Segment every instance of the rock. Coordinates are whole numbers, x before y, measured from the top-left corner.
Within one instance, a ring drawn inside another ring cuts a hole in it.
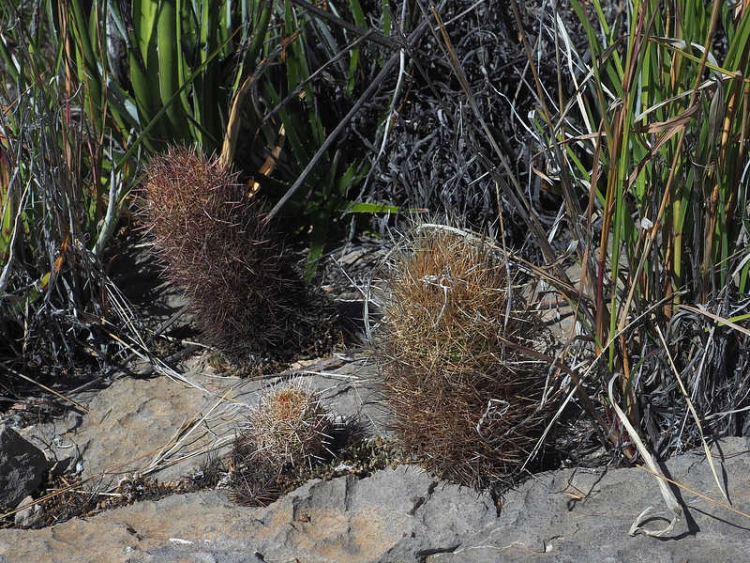
[[[717,561],[745,561],[750,547],[750,458],[746,439],[728,439],[720,444],[721,457],[715,458],[733,506],[727,509],[681,488],[679,497],[688,514],[666,539],[628,534],[632,521],[648,506],[655,506],[655,516],[665,512],[655,478],[639,468],[601,471],[567,469],[535,476],[504,496],[499,514],[490,496],[438,480],[412,465],[386,470],[357,481],[353,476],[311,481],[264,509],[235,505],[223,491],[209,491],[144,502],[40,530],[0,530],[0,561],[71,561],[152,563],[220,561],[224,562],[267,561],[412,563],[545,562],[633,561],[711,563]],[[672,459],[667,465],[668,475],[685,486],[718,499],[720,495],[701,450]],[[663,522],[655,519],[648,527],[661,527]]]
[[[84,419],[84,415],[76,409],[71,409],[63,416],[50,421],[21,429],[18,433],[42,451],[49,462],[53,467],[49,470],[55,475],[77,473],[76,467],[80,465],[81,456],[80,452],[70,438],[81,425]],[[88,402],[84,396],[78,396],[81,402]]]
[[[499,512],[491,496],[438,480],[412,465],[379,472],[361,480],[351,476],[309,482],[264,509],[236,505],[225,490],[206,491],[143,502],[39,530],[0,529],[0,563],[20,561],[148,562],[263,561],[426,563],[553,561],[557,562],[592,561],[744,561],[750,548],[750,458],[747,439],[724,439],[713,448],[720,475],[733,504],[729,509],[681,488],[676,491],[687,512],[667,540],[628,533],[633,521],[647,506],[654,506],[654,518],[666,514],[655,477],[638,468],[605,471],[568,469],[531,476],[527,482],[502,496]],[[371,434],[384,434],[387,414],[379,403],[374,367],[362,357],[308,363],[276,377],[254,380],[215,376],[203,365],[186,374],[186,382],[159,376],[148,380],[120,378],[108,388],[77,399],[88,407],[88,414],[73,414],[55,424],[23,430],[26,436],[59,460],[69,456],[92,480],[85,485],[99,491],[123,472],[149,473],[163,482],[198,469],[211,448],[226,449],[261,391],[295,375],[303,376],[333,414],[365,420]],[[720,494],[702,450],[679,456],[665,464],[669,476],[692,490],[719,500]],[[39,514],[30,513],[22,523],[28,525]],[[662,527],[664,522],[655,518],[647,526]]]
[[[321,393],[321,401],[333,416],[361,419],[371,434],[384,434],[384,410],[378,406],[376,392],[370,378],[376,369],[363,355],[350,358],[311,362],[274,377],[260,380],[216,375],[208,364],[196,362],[181,380],[163,376],[144,379],[121,377],[104,389],[72,398],[88,408],[88,414],[70,413],[64,419],[24,430],[26,437],[46,451],[50,459],[62,460],[72,455],[69,466],[79,465],[81,476],[99,491],[108,489],[124,477],[134,474],[149,475],[163,482],[178,480],[182,476],[200,471],[209,454],[217,456],[227,452],[240,429],[247,424],[248,410],[257,404],[260,392],[294,376],[304,377],[306,386]]]
[[[33,504],[34,500],[32,496],[27,496],[20,502],[19,506],[23,506],[26,507],[17,512],[14,517],[14,523],[19,528],[29,528],[34,526],[41,518],[41,507],[37,504]]]
[[[685,513],[673,531],[662,539],[641,534],[629,536],[630,525],[645,508],[654,507],[647,529],[656,530],[665,528],[669,514],[659,491],[656,478],[641,468],[591,471],[567,469],[533,477],[518,490],[507,494],[496,526],[484,530],[463,542],[460,549],[427,560],[436,563],[475,563],[500,560],[505,563],[548,561],[571,563],[587,561],[649,561],[653,563],[682,562],[746,561],[750,546],[750,489],[748,485],[750,462],[747,439],[728,438],[712,449],[722,485],[727,488],[732,507],[722,506],[695,493],[721,501],[721,495],[702,448],[667,461],[666,476],[687,488],[672,487]]]
[[[3,424],[0,428],[0,513],[16,507],[20,501],[37,490],[48,468],[48,464],[43,452],[21,436],[15,430]]]
[[[409,466],[379,472],[361,481],[350,475],[329,481],[313,480],[265,509],[242,507],[230,502],[222,492],[206,492],[170,497],[157,502],[143,502],[84,520],[76,519],[48,529],[34,531],[0,530],[0,557],[4,561],[46,561],[44,554],[54,553],[57,560],[154,562],[189,561],[285,561],[300,557],[307,563],[338,561],[352,563],[375,561],[416,561],[430,554],[455,549],[472,530],[489,526],[495,521],[495,509],[491,498],[457,486],[441,483],[418,468]]]

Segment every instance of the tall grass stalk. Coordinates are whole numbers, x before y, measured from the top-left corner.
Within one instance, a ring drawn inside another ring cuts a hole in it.
[[[608,21],[599,0],[570,2],[587,37],[588,55],[577,47],[558,17],[548,25],[559,44],[559,58],[573,78],[575,89],[572,95],[562,86],[535,122],[542,145],[559,149],[546,154],[564,174],[560,174],[565,199],[588,201],[578,247],[578,258],[592,275],[589,296],[596,314],[592,331],[598,350],[607,356],[609,371],[623,373],[621,389],[630,419],[639,426],[638,377],[649,349],[659,347],[654,328],[674,320],[679,303],[689,301],[707,304],[718,298],[729,284],[744,293],[748,287],[747,152],[750,80],[750,14],[720,1],[674,0],[659,3],[636,0],[627,3],[614,21]],[[664,305],[641,325],[625,331],[631,320],[651,305],[663,301]],[[568,216],[570,223],[579,224],[580,217]]]

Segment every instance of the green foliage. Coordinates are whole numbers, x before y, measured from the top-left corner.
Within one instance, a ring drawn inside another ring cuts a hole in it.
[[[0,56],[4,77],[0,92],[4,116],[0,133],[0,295],[4,342],[29,341],[36,336],[26,319],[36,311],[48,313],[50,301],[73,317],[90,306],[97,316],[99,263],[109,245],[132,187],[139,181],[140,164],[174,143],[194,144],[243,170],[268,202],[278,201],[291,183],[299,179],[303,186],[285,207],[288,229],[312,233],[307,275],[311,278],[333,222],[351,206],[350,192],[366,171],[362,154],[341,143],[320,149],[340,122],[341,112],[351,107],[365,77],[359,53],[365,32],[338,16],[340,9],[361,26],[366,22],[357,0],[327,7],[327,20],[318,19],[305,2],[258,0],[90,0],[31,0],[16,8],[5,2],[0,9]],[[331,92],[341,92],[340,103],[333,107]]]
[[[91,104],[86,108],[93,122],[110,125],[124,135],[134,132],[134,142],[146,144],[151,151],[176,142],[195,142],[210,152],[220,150],[223,141],[231,99],[244,73],[253,71],[261,56],[271,14],[271,1],[230,1],[132,0],[129,10],[121,11],[121,3],[114,0],[95,0],[89,10],[83,0],[72,0],[62,6],[58,23],[61,32],[69,31],[78,78],[91,94]]]
[[[235,164],[260,185],[262,196],[275,203],[314,157],[342,116],[331,101],[339,95],[341,108],[349,107],[365,76],[360,63],[360,48],[349,31],[314,16],[291,1],[249,0],[133,0],[130,11],[122,13],[116,0],[95,0],[93,10],[86,11],[82,0],[72,0],[60,14],[60,30],[70,29],[79,81],[85,85],[92,101],[87,107],[91,120],[119,132],[122,144],[132,147],[143,143],[149,152],[162,150],[167,144],[182,143],[195,144],[208,154],[221,152],[224,162]],[[321,155],[304,178],[304,186],[291,201],[285,215],[294,218],[292,229],[313,225],[308,274],[312,273],[325,243],[331,222],[350,205],[349,192],[367,172],[361,154],[335,144]],[[350,0],[342,7],[329,2],[330,13],[346,8],[358,26],[366,23],[358,0]],[[265,162],[257,156],[273,154],[275,144],[283,141],[282,166],[276,166],[275,158]],[[250,147],[242,146],[242,138],[251,138]]]
[[[611,368],[615,358],[614,337],[642,305],[668,299],[667,314],[679,300],[678,293],[687,288],[693,297],[705,303],[736,273],[739,289],[747,289],[747,265],[736,271],[744,246],[746,213],[743,177],[746,155],[748,106],[746,100],[750,17],[735,18],[726,3],[679,0],[663,3],[634,1],[630,18],[611,27],[605,19],[598,0],[587,5],[573,0],[573,7],[587,34],[594,62],[567,107],[581,110],[576,120],[568,118],[556,135],[556,140],[565,143],[564,166],[572,179],[589,192],[589,227],[595,218],[593,209],[601,207],[602,228],[594,271],[596,275],[596,334],[599,344],[609,348]],[[593,167],[587,170],[581,160],[593,159]],[[726,41],[726,53],[722,53],[721,37]],[[591,21],[595,19],[603,33],[597,31]],[[576,54],[572,63],[584,64]]]
[[[555,101],[544,105],[536,124],[551,169],[557,170],[572,232],[579,243],[575,254],[582,266],[578,316],[596,342],[596,349],[607,361],[608,373],[621,373],[622,406],[634,428],[641,429],[643,403],[653,409],[670,399],[672,412],[686,412],[686,401],[700,427],[691,401],[707,412],[741,408],[718,389],[742,389],[742,368],[711,352],[719,332],[702,330],[708,320],[685,303],[726,303],[739,318],[745,309],[731,305],[733,291],[748,291],[748,248],[747,165],[750,71],[750,13],[721,1],[675,0],[660,3],[633,0],[609,22],[599,1],[570,0],[579,23],[585,29],[590,57],[578,50],[562,24],[554,30],[560,40],[559,55],[572,80],[573,93],[561,84]],[[694,335],[688,350],[678,349],[673,363],[660,327]],[[668,366],[692,379],[690,396],[674,397],[668,389],[675,389]],[[639,374],[656,372],[648,385]],[[665,422],[665,437],[674,430]],[[650,433],[654,443],[666,440]]]
[[[262,90],[274,108],[283,127],[289,158],[279,166],[275,181],[265,183],[265,192],[273,202],[291,196],[284,209],[285,218],[293,218],[291,229],[300,228],[299,218],[304,217],[303,227],[312,227],[305,277],[309,281],[314,274],[329,236],[332,224],[356,203],[350,200],[352,188],[361,182],[368,170],[363,152],[351,147],[351,143],[339,142],[321,152],[330,135],[342,125],[345,111],[351,108],[365,81],[365,70],[360,63],[360,41],[366,30],[360,26],[358,38],[350,30],[351,25],[338,17],[339,10],[345,7],[329,3],[333,16],[325,20],[306,10],[304,3],[283,1],[283,36],[291,39],[286,45],[284,52],[285,82],[263,81]],[[350,11],[356,25],[364,26],[364,16],[358,0],[349,0],[345,6]],[[292,195],[286,189],[302,180]],[[312,61],[326,61],[317,68],[311,68]]]

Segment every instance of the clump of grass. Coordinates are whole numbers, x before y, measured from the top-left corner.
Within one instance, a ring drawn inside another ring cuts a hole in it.
[[[616,13],[606,13],[598,3],[571,1],[571,6],[589,41],[584,51],[571,37],[561,20],[550,17],[542,28],[561,46],[557,55],[576,90],[566,94],[562,79],[556,96],[548,96],[537,80],[539,112],[532,117],[542,150],[539,156],[555,164],[566,211],[565,218],[575,241],[575,257],[582,267],[580,295],[571,300],[601,362],[601,389],[614,374],[620,374],[618,395],[602,401],[606,410],[616,401],[640,436],[614,428],[601,428],[628,458],[634,458],[633,441],[647,437],[654,452],[665,457],[703,442],[702,424],[721,433],[734,432],[745,423],[741,414],[748,405],[748,370],[734,362],[726,350],[741,349],[747,336],[721,326],[721,320],[746,321],[748,303],[742,296],[750,285],[748,251],[747,162],[749,110],[745,77],[750,70],[750,21],[745,6],[690,0],[672,0],[662,3],[634,2]],[[686,393],[676,379],[673,367],[686,384]]]
[[[147,228],[153,236],[154,246],[169,280],[182,288],[192,307],[196,323],[210,342],[235,361],[274,359],[288,359],[298,352],[330,347],[329,329],[333,316],[328,316],[326,304],[306,288],[301,278],[284,255],[284,247],[268,224],[260,204],[245,193],[246,188],[237,181],[237,176],[218,160],[210,160],[194,149],[178,145],[151,160],[144,195],[146,200],[145,213]]]
[[[536,313],[523,307],[519,289],[514,287],[506,260],[488,240],[465,233],[441,229],[423,229],[417,233],[410,247],[396,256],[387,280],[387,301],[382,348],[385,354],[383,370],[387,401],[395,416],[393,429],[407,450],[414,452],[427,468],[438,474],[468,485],[483,486],[514,476],[528,458],[545,417],[545,367],[526,354],[537,348],[544,327]]]
[[[0,6],[0,106],[3,112],[0,121],[0,359],[10,362],[22,377],[29,373],[48,383],[87,377],[106,370],[106,363],[121,347],[114,342],[129,339],[118,294],[101,265],[118,226],[118,219],[129,184],[124,170],[108,165],[116,159],[116,150],[108,132],[98,131],[80,110],[88,102],[86,93],[68,72],[63,43],[56,40],[53,27],[40,2],[5,3]]]

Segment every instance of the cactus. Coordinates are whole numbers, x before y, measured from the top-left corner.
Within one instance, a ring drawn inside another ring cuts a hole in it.
[[[196,324],[209,342],[221,350],[232,360],[262,359],[287,360],[322,343],[322,347],[330,346],[332,340],[328,334],[320,334],[330,328],[332,316],[319,298],[306,288],[299,274],[285,259],[283,245],[267,223],[260,203],[246,194],[246,188],[237,181],[237,175],[222,165],[218,159],[210,160],[194,149],[178,145],[153,158],[149,164],[144,194],[146,202],[144,212],[146,229],[153,235],[153,243],[167,278],[183,290],[190,303]]]
[[[394,257],[387,279],[387,303],[381,347],[384,354],[382,366],[387,402],[394,415],[393,429],[407,450],[414,452],[427,468],[440,475],[468,485],[481,487],[510,477],[519,470],[538,437],[545,410],[540,407],[545,387],[546,367],[525,357],[518,347],[535,347],[544,331],[543,323],[535,312],[520,308],[518,299],[511,301],[511,284],[503,257],[486,239],[450,229],[424,229],[415,236],[412,246]]]
[[[264,505],[276,499],[287,483],[294,482],[295,475],[311,472],[318,462],[333,455],[330,449],[333,439],[334,423],[320,402],[318,393],[308,390],[298,378],[286,383],[262,396],[257,407],[251,413],[247,427],[242,430],[235,441],[232,454],[232,483],[235,496],[243,504]]]

